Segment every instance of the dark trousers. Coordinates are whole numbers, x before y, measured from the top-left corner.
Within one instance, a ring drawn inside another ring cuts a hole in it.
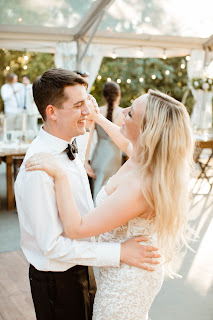
[[[29,276],[32,296],[37,320],[92,320],[92,310],[96,288],[92,267],[78,266],[73,267],[64,272],[49,272],[39,271],[30,264],[29,272]]]

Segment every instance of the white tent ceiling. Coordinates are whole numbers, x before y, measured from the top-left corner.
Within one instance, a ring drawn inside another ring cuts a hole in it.
[[[213,22],[211,10],[211,0],[196,1],[190,0],[98,0],[36,0],[0,0],[0,47],[19,50],[54,52],[58,43],[65,42],[80,41],[85,44],[89,41],[95,44],[99,44],[104,48],[106,57],[111,55],[113,51],[120,56],[137,56],[140,49],[144,50],[144,56],[162,56],[162,51],[166,49],[167,56],[174,56],[190,54],[191,49],[213,49],[213,40],[211,36],[213,28]]]

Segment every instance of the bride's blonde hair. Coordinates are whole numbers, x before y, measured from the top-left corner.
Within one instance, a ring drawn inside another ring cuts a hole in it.
[[[186,242],[186,228],[188,213],[188,201],[189,191],[188,189],[191,171],[193,164],[193,153],[194,145],[193,136],[188,113],[184,105],[170,96],[157,91],[149,90],[148,93],[145,111],[142,116],[140,132],[136,147],[136,158],[138,162],[142,182],[151,174],[152,178],[152,186],[151,191],[146,185],[142,183],[142,192],[153,210],[159,246],[163,255],[167,262],[171,260]]]

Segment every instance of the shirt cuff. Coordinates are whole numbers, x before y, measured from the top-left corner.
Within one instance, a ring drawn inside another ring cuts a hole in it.
[[[100,243],[96,243],[97,245],[97,260],[98,266],[106,266],[119,267],[120,265],[120,258],[121,244],[119,243],[112,243],[106,242],[102,242]]]

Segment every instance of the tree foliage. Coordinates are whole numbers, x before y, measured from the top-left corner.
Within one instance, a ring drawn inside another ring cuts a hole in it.
[[[109,77],[114,81],[121,80],[120,86],[121,88],[121,106],[126,107],[130,105],[132,101],[142,94],[147,92],[149,88],[156,89],[169,94],[177,99],[181,101],[184,93],[187,87],[187,81],[188,81],[186,68],[181,69],[182,58],[170,58],[165,60],[154,58],[120,58],[114,59],[106,57],[103,60],[99,73],[102,77],[101,79],[97,79],[92,87],[91,92],[96,98],[99,104],[103,104],[104,102],[102,98],[102,87]],[[21,76],[27,74],[30,78],[32,82],[46,70],[54,66],[54,54],[20,51],[10,51],[3,48],[0,52],[0,86],[4,85],[6,75],[10,72],[16,73],[21,81]],[[186,105],[190,113],[193,105],[193,99],[191,93],[186,101]],[[0,99],[0,111],[3,111],[3,101]],[[131,79],[131,83],[126,83],[127,79]],[[23,59],[28,55],[28,60]],[[27,66],[27,70],[24,70],[24,66]],[[156,79],[151,78],[156,75]]]
[[[47,69],[54,67],[54,55],[47,53],[39,53],[23,51],[10,51],[3,48],[0,52],[0,87],[5,83],[5,79],[6,75],[10,72],[16,73],[20,82],[23,75],[28,75],[31,81],[32,82]],[[3,111],[3,102],[1,98],[0,103],[0,111]],[[29,57],[27,61],[23,58],[26,56]],[[28,66],[26,70],[24,70],[24,66]]]
[[[180,67],[183,62],[183,58],[170,58],[165,60],[156,58],[120,58],[114,59],[106,57],[108,58],[104,58],[99,73],[102,79],[97,78],[91,90],[91,94],[95,96],[100,105],[104,103],[101,92],[104,84],[107,80],[107,78],[111,78],[114,81],[121,80],[120,86],[121,88],[121,106],[126,107],[130,105],[132,101],[142,94],[147,92],[150,88],[159,90],[172,96],[181,102],[184,93],[187,88],[187,82],[188,80],[186,68],[182,69]],[[191,112],[193,104],[193,99],[191,93],[185,102],[189,112]],[[127,83],[127,79],[131,79],[131,83]]]

